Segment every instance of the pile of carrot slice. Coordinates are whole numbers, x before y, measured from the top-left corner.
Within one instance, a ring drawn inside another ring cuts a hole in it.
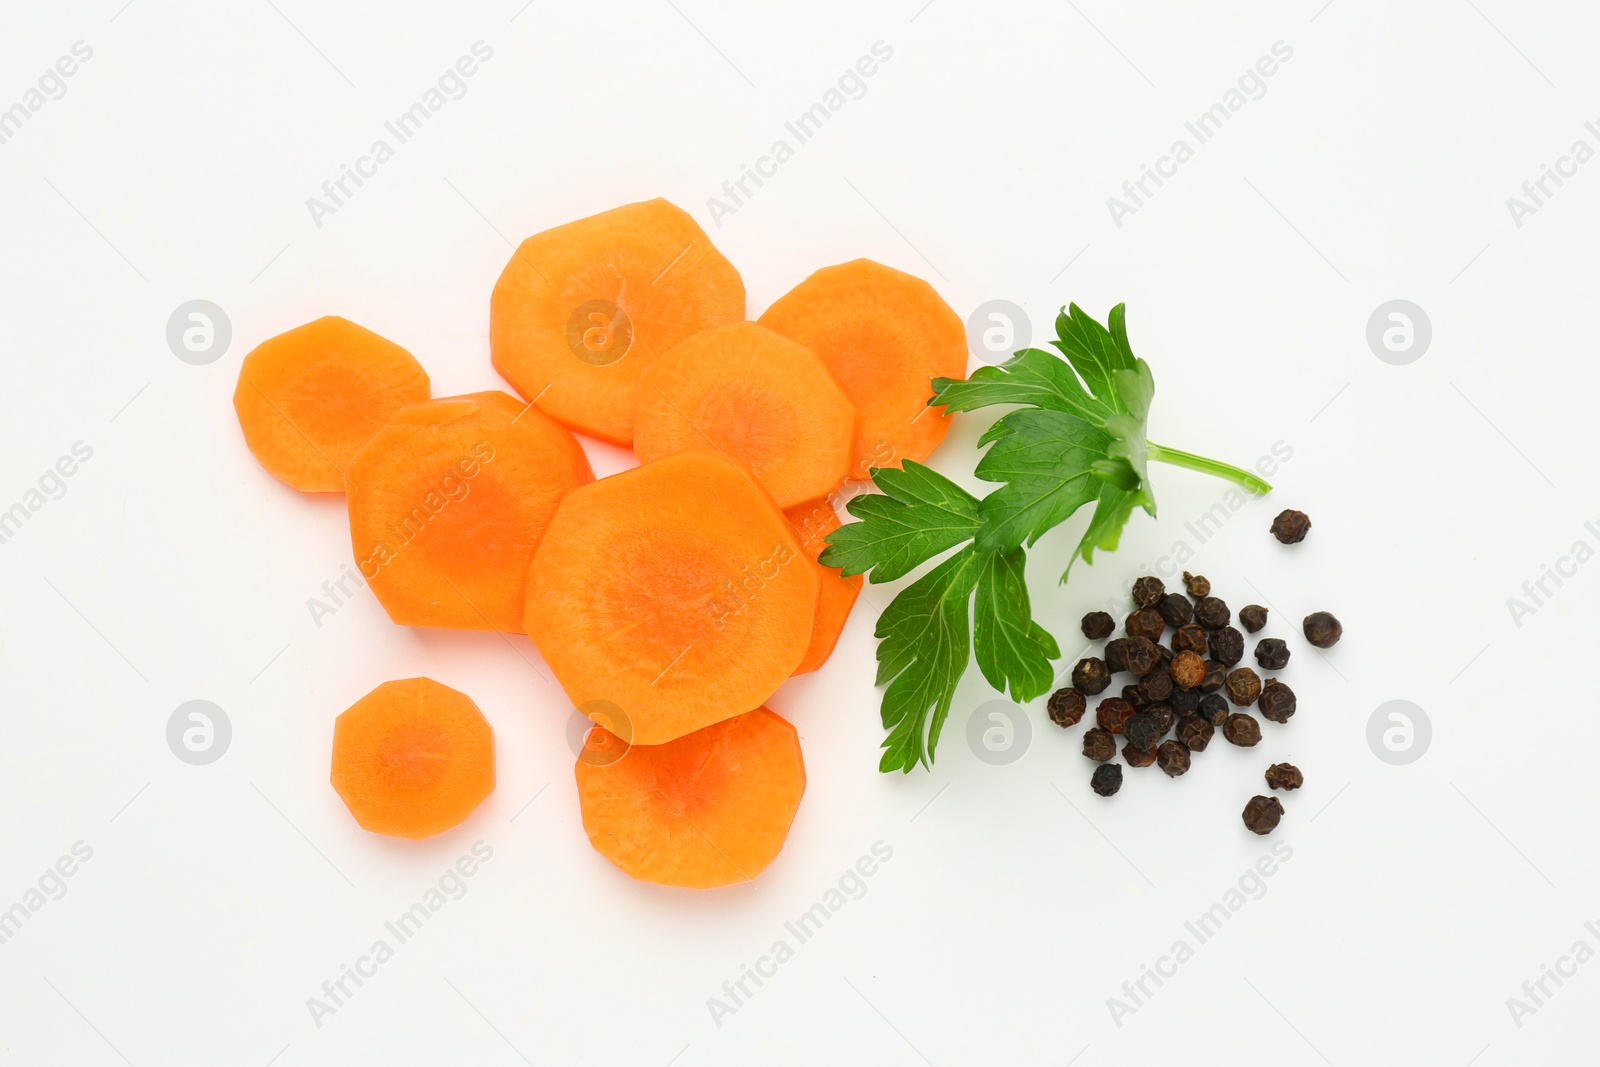
[[[862,585],[817,562],[846,484],[882,467],[925,458],[944,436],[948,417],[929,405],[932,378],[964,375],[967,348],[961,321],[927,282],[865,259],[820,269],[750,322],[741,277],[688,214],[660,199],[623,206],[528,237],[505,266],[491,298],[491,362],[521,397],[498,391],[432,399],[427,374],[407,350],[345,319],[325,317],[265,341],[245,357],[234,399],[246,443],[269,473],[301,492],[345,492],[354,556],[362,575],[394,623],[528,635],[575,706],[596,720],[574,767],[584,827],[596,851],[634,879],[703,889],[754,879],[780,852],[804,791],[805,771],[795,727],[763,706],[788,677],[820,668],[832,652]],[[378,833],[420,839],[459,825],[494,788],[493,730],[470,698],[427,678],[383,683],[337,718],[331,782],[361,827]],[[640,466],[596,481],[575,432],[635,449]]]

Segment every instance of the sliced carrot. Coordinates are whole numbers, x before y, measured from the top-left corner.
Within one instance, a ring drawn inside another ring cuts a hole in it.
[[[803,553],[810,559],[819,579],[818,597],[810,644],[796,674],[817,670],[831,655],[862,586],[862,576],[843,577],[839,569],[824,566],[815,561],[826,546],[825,537],[840,527],[841,523],[833,506],[826,500],[819,500],[786,510],[785,514],[799,538]]]
[[[423,839],[458,825],[495,789],[493,730],[470,697],[426,677],[384,682],[338,716],[335,726],[331,782],[360,826],[369,831],[404,838]]]
[[[349,463],[348,508],[353,548],[362,574],[394,623],[521,633],[527,568],[537,542],[564,494],[594,478],[582,449],[567,430],[504,392],[492,391],[436,400],[402,409]]]
[[[520,245],[496,283],[491,300],[491,350],[494,367],[526,398],[569,427],[620,445],[631,443],[641,371],[682,339],[709,328],[744,320],[745,293],[741,277],[689,215],[662,198],[621,207],[535,234]]]
[[[780,852],[805,789],[805,773],[798,736],[790,723],[764,707],[657,745],[632,745],[620,760],[610,757],[619,740],[596,726],[585,743],[607,753],[601,758],[579,758],[575,767],[583,824],[594,848],[632,878],[652,883],[704,889],[753,880]]]
[[[561,503],[540,542],[528,572],[525,628],[576,708],[603,707],[630,723],[634,743],[658,745],[760,705],[798,667],[809,643],[818,581],[785,517],[742,468],[710,450],[687,450],[575,489]]]
[[[644,463],[692,447],[712,447],[744,465],[782,508],[824,496],[842,484],[850,465],[854,434],[855,410],[816,353],[757,324],[746,322],[707,330],[679,343],[644,370],[634,431],[634,450]]]
[[[244,358],[233,402],[248,448],[270,473],[295,489],[307,492],[343,492],[344,473],[353,455],[400,407],[429,399],[429,376],[407,350],[366,329],[337,316],[327,316],[290,330],[261,343]]]
[[[816,351],[858,410],[852,478],[865,478],[872,467],[898,466],[904,459],[924,460],[945,435],[949,419],[942,410],[927,407],[933,377],[965,377],[967,357],[965,330],[959,317],[927,282],[864,258],[818,270],[770,306],[758,322]]]

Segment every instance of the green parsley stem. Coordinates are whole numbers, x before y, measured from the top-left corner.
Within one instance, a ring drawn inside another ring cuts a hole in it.
[[[1147,441],[1147,455],[1150,460],[1202,472],[1226,479],[1248,490],[1256,495],[1265,495],[1273,489],[1269,483],[1243,469],[1221,462],[1180,450],[1166,447]]]

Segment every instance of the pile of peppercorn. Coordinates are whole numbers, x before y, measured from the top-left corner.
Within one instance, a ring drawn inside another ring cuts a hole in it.
[[[1071,686],[1057,690],[1047,701],[1050,718],[1065,729],[1078,723],[1086,713],[1088,698],[1105,693],[1120,672],[1136,679],[1097,703],[1094,725],[1083,736],[1083,755],[1098,762],[1090,786],[1101,796],[1115,795],[1122,785],[1123,770],[1115,760],[1120,735],[1122,761],[1134,768],[1157,765],[1173,778],[1188,772],[1193,754],[1205,751],[1218,729],[1230,744],[1251,748],[1262,739],[1261,725],[1248,709],[1277,724],[1284,724],[1297,712],[1294,690],[1274,676],[1263,680],[1257,669],[1239,665],[1245,654],[1246,637],[1233,624],[1229,605],[1213,595],[1206,577],[1183,573],[1186,595],[1167,591],[1159,577],[1141,576],[1132,587],[1135,610],[1124,621],[1125,636],[1107,641],[1103,657],[1085,657],[1071,671]],[[1275,829],[1284,809],[1276,797],[1255,796],[1242,812],[1246,826],[1259,835]],[[1302,627],[1308,641],[1320,648],[1332,647],[1343,633],[1338,621],[1325,611],[1307,616]],[[1252,654],[1260,671],[1280,672],[1290,661],[1290,649],[1282,639],[1269,637],[1257,641]],[[1273,522],[1272,533],[1284,544],[1299,543],[1311,525],[1305,514],[1287,510]],[[1303,784],[1300,770],[1285,762],[1271,766],[1264,777],[1271,789],[1293,790]],[[1082,618],[1082,633],[1093,642],[1111,637],[1116,627],[1111,615],[1095,610]],[[1238,610],[1238,622],[1253,635],[1265,628],[1269,611],[1252,603]]]

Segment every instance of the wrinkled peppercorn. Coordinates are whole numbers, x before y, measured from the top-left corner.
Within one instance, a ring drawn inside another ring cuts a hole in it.
[[[1205,694],[1216,693],[1224,687],[1227,668],[1225,665],[1213,660],[1206,660],[1207,674],[1200,687],[1201,692]]]
[[[1207,671],[1206,664],[1203,658],[1195,652],[1186,650],[1175,654],[1168,673],[1174,685],[1185,690],[1194,689],[1204,682]]]
[[[1275,679],[1267,679],[1258,700],[1258,709],[1265,718],[1278,723],[1284,723],[1296,713],[1296,696],[1290,687]]]
[[[1122,698],[1126,701],[1136,710],[1142,710],[1154,702],[1148,695],[1141,684],[1135,683],[1123,686],[1122,692]]]
[[[1160,663],[1159,648],[1152,641],[1142,637],[1132,637],[1124,647],[1123,658],[1126,670],[1134,675],[1142,677],[1152,672]]]
[[[1268,638],[1261,641],[1257,644],[1254,655],[1260,667],[1270,670],[1282,670],[1290,660],[1290,651],[1285,642],[1277,638]]]
[[[1154,607],[1160,600],[1165,593],[1164,583],[1160,579],[1153,576],[1145,576],[1136,580],[1132,588],[1133,601],[1141,607]]]
[[[1177,739],[1193,752],[1200,752],[1206,748],[1214,733],[1214,727],[1209,721],[1196,715],[1188,715],[1180,719],[1177,725]]]
[[[1306,639],[1315,646],[1321,648],[1330,648],[1339,641],[1342,635],[1342,625],[1331,613],[1320,611],[1304,617],[1303,628]]]
[[[1278,763],[1270,766],[1265,773],[1265,779],[1270,788],[1288,791],[1300,788],[1303,784],[1303,776],[1301,771],[1293,765],[1288,763]]]
[[[1231,625],[1210,631],[1208,635],[1208,648],[1211,658],[1231,667],[1242,659],[1244,652],[1244,639],[1242,633]]]
[[[1229,742],[1242,747],[1251,747],[1258,743],[1261,738],[1259,723],[1250,715],[1242,713],[1233,713],[1228,716],[1223,725],[1223,735]]]
[[[1153,750],[1159,742],[1161,734],[1155,717],[1147,711],[1142,711],[1130,718],[1124,728],[1124,735],[1128,745],[1145,752]]]
[[[1155,762],[1156,754],[1154,746],[1148,750],[1138,748],[1129,741],[1125,741],[1122,752],[1123,759],[1132,767],[1140,768],[1150,766]]]
[[[1154,703],[1144,711],[1155,720],[1160,736],[1165,736],[1173,727],[1175,715],[1171,706],[1166,703]]]
[[[1226,603],[1220,599],[1212,596],[1202,597],[1196,604],[1194,612],[1195,620],[1207,630],[1214,630],[1227,626],[1231,619],[1231,613]]]
[[[1093,611],[1084,615],[1081,624],[1082,631],[1085,637],[1091,640],[1100,640],[1110,636],[1114,632],[1115,626],[1113,617],[1104,611]]]
[[[1204,696],[1199,704],[1197,713],[1214,727],[1221,728],[1230,713],[1228,701],[1219,693],[1212,693]]]
[[[1207,632],[1199,625],[1191,623],[1180,627],[1173,634],[1171,640],[1171,646],[1174,652],[1189,651],[1204,655],[1207,648]]]
[[[1162,771],[1171,777],[1178,777],[1190,769],[1190,750],[1179,741],[1169,740],[1160,744],[1157,751],[1157,760]]]
[[[1193,609],[1188,599],[1180,594],[1173,593],[1165,595],[1158,604],[1156,609],[1164,621],[1169,625],[1175,627],[1180,627],[1191,622],[1193,617]]]
[[[1197,600],[1209,596],[1211,589],[1210,581],[1203,576],[1194,575],[1186,571],[1183,574],[1183,582],[1189,595]]]
[[[1268,615],[1267,609],[1259,605],[1251,604],[1240,609],[1238,616],[1241,624],[1247,632],[1254,633],[1263,628],[1266,623]]]
[[[1254,670],[1247,667],[1240,667],[1230,672],[1226,677],[1225,686],[1230,701],[1236,706],[1245,707],[1253,703],[1260,694],[1262,689],[1260,678]]]
[[[1123,775],[1121,767],[1113,763],[1104,763],[1096,768],[1091,778],[1091,787],[1095,793],[1103,797],[1113,796],[1121,788]]]
[[[1105,662],[1097,657],[1085,657],[1074,666],[1071,675],[1073,686],[1080,691],[1088,695],[1097,695],[1105,690],[1110,684],[1111,674]]]
[[[1150,702],[1158,702],[1165,701],[1170,695],[1173,689],[1173,682],[1167,669],[1157,669],[1146,675],[1140,683],[1140,687]]]
[[[1085,732],[1083,739],[1083,754],[1090,759],[1102,762],[1112,759],[1116,753],[1115,737],[1107,730],[1100,727],[1092,727]]]
[[[1098,726],[1113,734],[1120,734],[1125,724],[1135,714],[1135,709],[1127,700],[1117,697],[1107,697],[1100,702],[1096,710],[1096,721]]]
[[[1244,808],[1242,815],[1245,826],[1252,832],[1259,835],[1266,835],[1278,826],[1284,811],[1281,803],[1276,797],[1258,796],[1252,798]]]
[[[1157,645],[1159,661],[1157,668],[1164,671],[1169,669],[1174,654],[1173,650],[1164,645]]]
[[[1128,670],[1125,655],[1129,642],[1126,638],[1118,638],[1107,642],[1104,650],[1107,667],[1113,673],[1121,672]]]
[[[1047,700],[1047,711],[1051,720],[1061,727],[1066,728],[1077,724],[1083,717],[1086,707],[1086,701],[1083,693],[1075,688],[1060,688]]]
[[[1286,509],[1277,515],[1270,526],[1270,533],[1283,544],[1297,544],[1304,539],[1311,526],[1311,521],[1305,513],[1296,510]]]
[[[1175,688],[1166,701],[1177,715],[1193,714],[1198,708],[1202,695],[1197,688],[1185,689]]]
[[[1159,641],[1165,630],[1166,625],[1159,612],[1148,608],[1141,608],[1128,616],[1125,622],[1125,630],[1130,638],[1145,638],[1153,642]]]

